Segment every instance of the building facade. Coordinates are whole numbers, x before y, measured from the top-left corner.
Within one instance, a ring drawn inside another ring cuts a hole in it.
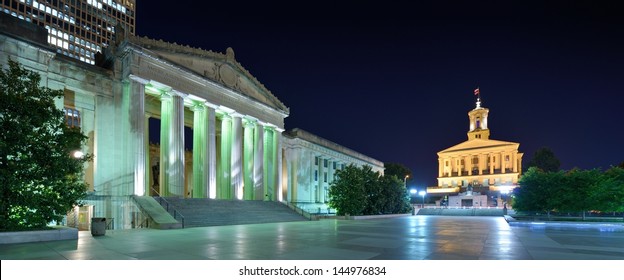
[[[0,0],[0,11],[19,19],[39,25],[48,30],[47,42],[55,48],[57,52],[90,64],[95,64],[95,55],[109,45],[119,25],[131,35],[135,35],[135,0],[10,0]]]
[[[508,193],[517,186],[518,180],[521,174],[523,153],[518,152],[519,143],[502,141],[490,139],[490,131],[488,127],[488,119],[489,109],[481,107],[480,97],[476,103],[476,107],[468,113],[469,123],[468,140],[438,152],[438,185],[427,189],[428,193],[434,196],[446,196],[469,192],[498,197],[502,194]],[[501,204],[490,200],[487,206]],[[486,206],[480,201],[479,206]]]
[[[141,214],[134,197],[154,195],[172,197],[326,203],[327,189],[336,170],[348,164],[371,164],[374,170],[383,172],[383,163],[298,129],[284,134],[284,120],[291,111],[236,61],[234,51],[229,47],[224,54],[141,37],[117,35],[96,65],[84,63],[58,52],[55,46],[48,44],[49,30],[0,13],[0,65],[6,65],[12,60],[41,75],[41,85],[65,93],[56,106],[64,109],[68,124],[80,128],[89,139],[82,151],[94,155],[94,160],[86,164],[84,179],[89,186],[85,206],[75,209],[77,215],[67,223],[86,230],[91,217],[105,217],[111,220],[115,229],[134,228]],[[150,134],[155,136],[157,143],[153,143]]]
[[[374,172],[384,173],[384,163],[377,160],[342,146],[301,129],[296,128],[283,132],[282,142],[284,162],[282,174],[282,190],[286,191],[282,194],[288,202],[293,203],[304,209],[309,208],[312,212],[316,209],[327,209],[328,195],[328,190],[331,184],[335,179],[335,173],[349,165],[361,166],[369,165]]]

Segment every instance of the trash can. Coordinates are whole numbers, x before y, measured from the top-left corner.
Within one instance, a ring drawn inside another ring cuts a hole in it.
[[[102,217],[95,217],[91,219],[91,232],[92,236],[100,236],[105,235],[106,227],[106,218]]]

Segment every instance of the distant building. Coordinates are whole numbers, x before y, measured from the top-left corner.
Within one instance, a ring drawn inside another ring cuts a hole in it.
[[[284,159],[282,161],[286,163],[283,167],[282,176],[282,188],[285,192],[283,196],[287,202],[293,203],[304,209],[309,208],[312,212],[316,209],[327,209],[328,195],[328,190],[335,177],[336,171],[343,169],[347,166],[352,165],[360,167],[367,165],[371,167],[374,172],[384,173],[384,164],[380,161],[347,148],[298,128],[282,132],[282,143]]]
[[[0,4],[0,11],[25,21],[34,23],[48,30],[47,42],[55,48],[57,52],[90,64],[95,64],[95,55],[109,45],[115,33],[118,26],[122,27],[128,34],[135,35],[135,0],[56,0],[52,1],[46,0],[2,0]]]
[[[469,123],[468,140],[456,145],[438,152],[438,162],[439,166],[438,177],[438,185],[427,189],[428,195],[441,198],[459,194],[482,195],[487,196],[487,205],[484,205],[483,198],[475,199],[468,198],[462,202],[458,201],[454,197],[447,206],[502,206],[500,199],[501,195],[509,192],[516,187],[522,170],[522,159],[523,153],[518,152],[519,143],[502,141],[489,139],[490,133],[488,126],[488,109],[481,106],[481,101],[478,97],[476,107],[468,113]]]

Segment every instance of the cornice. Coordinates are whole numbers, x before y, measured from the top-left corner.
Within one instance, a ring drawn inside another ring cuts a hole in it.
[[[210,50],[206,50],[199,48],[192,47],[188,45],[181,45],[174,42],[172,43],[161,40],[163,39],[157,40],[146,37],[134,36],[130,35],[125,38],[130,43],[149,49],[158,49],[174,53],[186,54],[201,57],[205,57],[215,59],[236,67],[236,69],[242,72],[246,77],[250,79],[252,83],[259,87],[263,91],[269,94],[269,98],[274,102],[283,108],[288,112],[288,107],[283,104],[270,90],[246,69],[242,65],[240,62],[236,61],[233,49],[228,47],[225,54]]]

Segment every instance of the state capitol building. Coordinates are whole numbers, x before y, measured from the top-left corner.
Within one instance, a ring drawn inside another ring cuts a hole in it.
[[[438,185],[427,188],[427,193],[434,197],[441,198],[439,203],[454,207],[475,207],[502,206],[502,195],[508,194],[513,188],[517,187],[522,168],[522,159],[523,153],[518,152],[519,143],[496,140],[490,139],[490,131],[488,127],[488,117],[489,109],[481,106],[481,99],[479,95],[474,109],[468,112],[469,122],[468,140],[438,152]]]

